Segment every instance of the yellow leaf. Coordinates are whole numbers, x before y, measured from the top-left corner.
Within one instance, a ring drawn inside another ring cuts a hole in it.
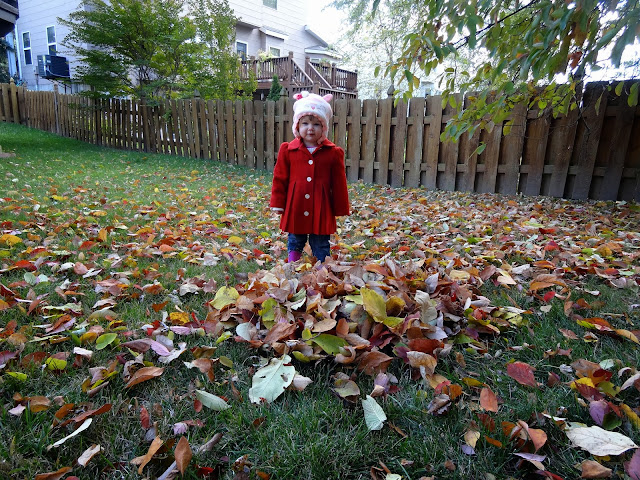
[[[211,303],[212,306],[217,309],[220,310],[229,305],[234,304],[236,300],[239,296],[239,294],[235,288],[231,287],[224,286],[217,291],[213,301]]]
[[[14,235],[10,234],[3,234],[0,238],[0,244],[4,244],[10,247],[11,247],[16,244],[21,243],[22,243],[22,239]]]
[[[237,236],[231,236],[230,238],[229,236],[228,242],[232,244],[237,244],[235,245],[242,243],[243,239],[241,237]]]
[[[627,405],[622,403],[621,407],[622,409],[629,419],[630,423],[637,429],[640,430],[640,417]]]
[[[189,322],[189,317],[187,313],[185,312],[171,312],[169,316],[169,318],[173,324],[178,325],[185,324]]]

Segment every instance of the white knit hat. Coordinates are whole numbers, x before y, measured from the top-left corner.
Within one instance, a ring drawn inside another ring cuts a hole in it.
[[[320,145],[327,137],[329,124],[333,115],[332,109],[329,103],[333,97],[331,94],[321,96],[304,91],[294,95],[293,98],[297,100],[293,106],[294,115],[293,118],[292,130],[295,137],[300,137],[298,126],[300,118],[309,115],[313,116],[319,119],[323,128],[321,138],[317,141]]]

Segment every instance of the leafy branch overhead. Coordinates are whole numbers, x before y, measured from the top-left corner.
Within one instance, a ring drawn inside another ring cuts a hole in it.
[[[640,7],[637,2],[622,0],[580,0],[573,2],[558,0],[479,0],[465,3],[455,0],[407,2],[403,0],[360,0],[351,6],[352,20],[366,22],[370,16],[398,10],[410,13],[402,52],[386,65],[385,73],[397,82],[405,78],[409,85],[408,97],[420,84],[420,77],[414,74],[416,66],[426,76],[443,73],[444,98],[454,110],[460,106],[453,92],[469,92],[470,104],[463,114],[448,124],[446,134],[456,139],[479,121],[486,125],[486,117],[498,124],[507,118],[516,103],[526,101],[543,109],[550,108],[555,115],[568,112],[579,106],[578,84],[607,60],[618,67],[627,57],[637,65],[640,60],[634,44],[640,37],[637,27],[640,20]],[[638,103],[638,81],[620,88],[627,102],[632,106]],[[472,52],[474,63],[470,68],[450,66],[468,51]],[[559,75],[569,79],[556,84]]]

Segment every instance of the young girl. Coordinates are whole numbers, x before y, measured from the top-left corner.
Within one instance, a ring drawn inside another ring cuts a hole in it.
[[[280,226],[282,230],[288,232],[288,261],[293,262],[300,259],[302,251],[308,240],[314,256],[322,262],[330,253],[329,237],[336,231],[336,216],[349,215],[349,203],[344,161],[344,151],[327,139],[328,128],[332,117],[332,110],[329,102],[333,96],[329,94],[323,97],[305,92],[294,95],[296,101],[293,106],[294,113],[292,127],[295,140],[281,144],[274,172],[270,207],[282,216]]]

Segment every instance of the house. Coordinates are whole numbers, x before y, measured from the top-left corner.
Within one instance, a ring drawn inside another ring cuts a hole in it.
[[[307,61],[323,62],[325,66],[340,59],[337,53],[330,49],[328,43],[306,26],[306,1],[280,0],[229,0],[229,4],[239,19],[236,29],[236,51],[244,59],[286,58],[302,66]],[[74,55],[59,45],[68,33],[68,28],[56,22],[58,17],[64,18],[80,7],[80,0],[20,0],[20,18],[16,21],[14,33],[17,56],[17,74],[30,90],[52,90],[55,80],[47,77],[68,78],[70,82],[63,82],[60,88],[69,93],[75,93],[84,87],[73,82],[75,63]],[[318,81],[324,86],[329,87],[331,82]],[[54,61],[48,67],[45,61]],[[258,87],[267,85],[263,80]],[[283,77],[285,84],[291,83]],[[8,0],[0,0],[1,5]],[[267,80],[271,81],[272,75]]]

